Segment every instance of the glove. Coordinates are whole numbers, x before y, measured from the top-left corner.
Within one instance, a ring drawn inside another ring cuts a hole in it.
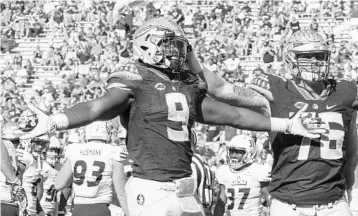
[[[11,196],[12,200],[14,200],[19,207],[19,210],[22,211],[26,211],[26,208],[28,203],[26,194],[24,189],[21,185],[21,181],[17,178],[16,178],[15,182],[8,182],[11,186]]]
[[[271,118],[271,131],[281,132],[306,137],[312,139],[320,138],[321,134],[326,134],[328,130],[327,125],[319,118],[312,118],[306,115],[302,115],[307,108],[308,108],[308,104],[305,104],[298,112],[291,117],[285,119],[275,118]]]
[[[25,163],[26,168],[32,165],[34,162],[35,161],[33,155],[27,151],[23,149],[16,149],[16,153],[18,157],[19,162],[23,163],[24,165]]]
[[[43,135],[52,132],[56,131],[57,129],[61,130],[67,128],[69,124],[69,120],[65,114],[59,114],[52,116],[50,116],[46,114],[41,110],[35,107],[31,104],[29,104],[28,107],[31,111],[35,113],[38,119],[38,123],[35,128],[31,131],[22,135],[19,139],[28,139]]]

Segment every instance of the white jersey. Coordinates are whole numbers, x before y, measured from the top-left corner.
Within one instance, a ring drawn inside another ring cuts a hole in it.
[[[0,173],[0,198],[1,202],[12,203],[13,201],[11,198],[11,188],[10,184],[7,184],[5,175],[1,172]],[[16,158],[16,151],[14,146],[11,141],[5,140],[4,139],[2,140],[8,152],[10,157],[12,160],[12,165],[15,169],[16,172],[18,168],[18,166]]]
[[[68,147],[66,157],[70,162],[73,173],[73,187],[75,195],[74,202],[76,204],[111,203],[112,197],[112,172],[113,174],[112,164],[113,160],[120,161],[122,160],[120,156],[121,149],[116,146],[114,146],[107,144],[92,142],[85,144],[73,144]]]
[[[29,215],[37,215],[37,196],[36,198],[37,192],[37,184],[40,178],[40,177],[37,171],[37,162],[35,159],[35,162],[31,165],[28,168],[24,173],[23,176],[23,182],[22,184],[26,194],[28,200],[28,204],[26,209]]]
[[[270,167],[258,164],[252,164],[242,170],[236,172],[231,170],[228,165],[223,165],[218,169],[217,173],[217,177],[218,183],[225,186],[227,199],[226,206],[226,211],[229,215],[234,216],[240,215],[251,216],[257,216],[261,215],[261,204],[260,199],[262,191],[260,182],[269,182],[269,177]]]
[[[45,214],[47,214],[51,215],[55,212],[57,203],[56,200],[57,190],[55,190],[54,186],[58,171],[50,166],[47,162],[43,161],[43,177],[44,185],[43,183],[44,193],[40,202],[42,208]]]

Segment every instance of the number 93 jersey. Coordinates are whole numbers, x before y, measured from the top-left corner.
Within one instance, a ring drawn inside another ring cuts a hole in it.
[[[357,89],[354,83],[346,81],[325,80],[326,90],[320,95],[313,94],[304,88],[299,86],[292,81],[283,79],[270,74],[264,74],[254,80],[251,87],[266,95],[271,95],[270,109],[272,117],[288,118],[300,110],[307,102],[309,106],[303,115],[313,117],[320,118],[328,129],[327,133],[322,135],[320,139],[310,139],[298,136],[281,133],[270,133],[274,160],[272,174],[272,179],[269,190],[272,196],[288,203],[292,203],[298,205],[312,205],[325,204],[336,201],[344,195],[345,189],[345,178],[343,172],[343,168],[346,162],[345,158],[347,145],[352,143],[347,142],[349,135],[349,128],[356,123],[351,120],[355,111],[352,106],[357,94]]]
[[[94,142],[89,142],[84,144],[73,144],[68,147],[68,151],[66,151],[66,157],[69,161],[73,172],[73,187],[75,195],[74,202],[76,204],[110,203],[112,199],[112,188],[113,160],[117,161],[121,161],[120,150],[117,146],[111,146],[113,145]]]
[[[227,215],[236,216],[242,215],[249,216],[254,216],[261,215],[261,193],[262,195],[261,184],[263,183],[267,184],[270,180],[269,175],[270,169],[268,166],[257,164],[249,164],[240,171],[234,171],[230,169],[228,165],[223,165],[218,169],[217,173],[217,177],[218,183],[225,186],[227,200],[226,205],[226,211]]]
[[[185,177],[189,177],[192,173],[191,168],[191,161],[192,153],[189,140],[190,134],[190,129],[196,117],[196,105],[204,93],[199,87],[199,81],[197,77],[188,72],[184,72],[177,75],[177,79],[171,80],[163,73],[138,62],[134,63],[129,62],[120,68],[120,71],[110,75],[108,81],[108,89],[117,88],[130,93],[135,99],[131,105],[129,118],[127,147],[129,156],[133,161],[133,176],[157,181],[166,182]]]

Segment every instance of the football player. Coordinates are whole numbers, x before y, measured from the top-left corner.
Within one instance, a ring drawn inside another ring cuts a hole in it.
[[[270,134],[274,159],[271,184],[269,188],[272,199],[270,211],[272,216],[285,215],[313,214],[324,215],[350,215],[346,198],[344,195],[346,190],[350,191],[355,180],[353,175],[357,158],[356,105],[357,86],[350,81],[330,79],[329,67],[330,57],[330,51],[321,36],[316,32],[305,29],[296,32],[287,39],[284,48],[284,61],[286,70],[292,74],[293,79],[289,80],[270,74],[262,74],[254,79],[247,87],[239,87],[226,82],[199,64],[192,54],[189,64],[191,70],[204,76],[207,84],[208,90],[214,98],[218,98],[234,105],[255,108],[272,117],[289,117],[305,104],[310,104],[305,114],[320,118],[322,122],[328,129],[327,133],[319,139],[311,139],[296,135],[290,135],[282,132]]]
[[[2,123],[1,121],[2,126],[1,131],[1,163],[0,184],[0,188],[1,194],[0,198],[1,204],[1,215],[15,216],[19,215],[20,210],[22,212],[26,210],[27,203],[27,199],[25,191],[22,186],[22,182],[21,180],[22,174],[32,161],[24,161],[20,162],[17,157],[16,150],[19,144],[19,135],[22,133],[19,129],[17,125],[11,122]]]
[[[227,151],[227,164],[220,166],[217,172],[217,180],[220,186],[219,196],[215,207],[214,214],[216,216],[222,216],[226,211],[228,215],[235,216],[239,215],[254,216],[261,216],[261,203],[262,187],[267,186],[270,180],[269,175],[270,169],[266,166],[260,164],[254,163],[257,150],[255,142],[251,137],[244,135],[236,135],[226,147]]]
[[[58,174],[54,185],[56,190],[60,190],[65,188],[72,184],[75,196],[74,201],[73,216],[94,216],[98,215],[105,216],[110,216],[110,211],[108,207],[112,200],[112,184],[113,184],[121,206],[125,212],[129,215],[124,191],[125,179],[120,148],[106,143],[110,138],[108,122],[94,122],[86,127],[86,135],[87,143],[71,144],[66,153],[66,161],[60,170]]]
[[[41,207],[39,202],[43,195],[43,185],[41,164],[41,160],[40,155],[41,157],[43,151],[48,147],[49,143],[49,138],[47,134],[36,137],[29,140],[29,142],[25,140],[21,142],[22,147],[16,150],[20,161],[28,151],[31,155],[33,162],[26,170],[23,175],[23,186],[25,190],[28,200],[28,204],[26,209],[27,211],[27,215],[33,216],[37,216],[37,214],[43,211]]]
[[[62,148],[58,143],[51,143],[50,141],[50,145],[45,153],[45,157],[42,163],[42,174],[43,178],[44,194],[40,202],[42,208],[46,216],[54,216],[57,210],[57,191],[54,187],[55,181],[58,171],[58,165],[61,156]]]
[[[195,195],[195,186],[191,168],[190,129],[195,120],[202,123],[225,125],[230,125],[237,128],[250,129],[258,131],[277,131],[303,135],[312,138],[319,138],[320,134],[310,133],[319,131],[307,131],[302,125],[300,114],[307,106],[292,118],[269,118],[244,108],[233,107],[206,97],[205,92],[201,87],[197,76],[184,69],[188,58],[188,52],[189,44],[182,28],[173,21],[165,18],[156,18],[145,22],[135,32],[133,42],[135,55],[138,59],[134,62],[128,62],[119,67],[118,71],[110,75],[108,81],[108,90],[103,96],[92,101],[77,104],[63,113],[49,117],[39,110],[32,107],[33,111],[38,114],[39,122],[33,130],[26,137],[47,133],[51,131],[75,128],[85,125],[97,120],[108,120],[125,113],[130,112],[128,125],[127,144],[129,156],[133,162],[133,175],[127,183],[126,188],[128,203],[131,215],[165,215],[169,212],[175,212],[178,216],[188,212],[195,212],[202,215],[202,208]]]

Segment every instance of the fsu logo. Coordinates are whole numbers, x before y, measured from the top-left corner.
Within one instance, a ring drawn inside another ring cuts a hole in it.
[[[145,200],[143,195],[141,194],[140,193],[137,197],[137,203],[140,205],[144,205]]]
[[[296,108],[300,109],[306,104],[303,102],[296,102],[294,105]]]
[[[166,86],[162,83],[157,83],[155,86],[156,89],[161,91],[164,90],[165,90]]]

